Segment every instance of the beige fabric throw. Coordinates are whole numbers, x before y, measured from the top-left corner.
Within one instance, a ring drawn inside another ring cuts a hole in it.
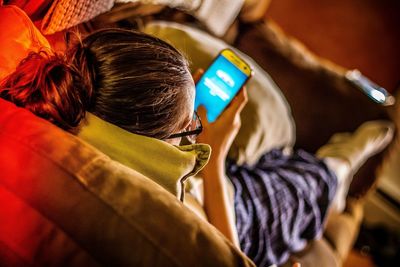
[[[44,18],[42,22],[41,30],[43,34],[48,35],[71,27],[91,19],[102,13],[106,12],[112,8],[114,4],[114,0],[55,0],[47,13]]]

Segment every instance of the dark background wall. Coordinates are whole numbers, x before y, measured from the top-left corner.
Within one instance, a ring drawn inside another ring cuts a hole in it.
[[[299,39],[312,51],[319,55],[347,68],[358,68],[368,77],[391,92],[400,85],[400,1],[394,0],[308,0],[301,1],[294,0],[272,0],[266,16],[273,19],[289,34]]]

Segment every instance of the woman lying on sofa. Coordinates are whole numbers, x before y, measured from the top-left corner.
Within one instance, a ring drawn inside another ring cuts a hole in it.
[[[334,137],[331,143],[320,149],[317,156],[301,151],[288,155],[279,150],[268,151],[254,167],[238,166],[227,158],[228,150],[240,126],[240,113],[246,102],[246,89],[242,90],[215,123],[207,123],[204,109],[199,110],[200,119],[193,109],[195,92],[194,82],[189,70],[188,62],[176,49],[163,41],[142,33],[117,29],[106,29],[94,33],[68,49],[65,56],[53,55],[44,52],[32,53],[20,63],[15,72],[2,81],[0,88],[0,96],[67,130],[76,134],[111,157],[151,178],[178,197],[183,196],[183,182],[203,167],[201,174],[204,185],[204,199],[197,198],[195,194],[188,194],[184,200],[195,212],[218,228],[229,239],[238,245],[259,266],[284,263],[291,253],[302,250],[308,241],[319,237],[323,230],[324,221],[330,209],[341,210],[344,204],[351,176],[367,158],[383,149],[391,139],[393,130],[390,124],[383,122],[364,123],[353,135],[339,135]],[[202,132],[197,138],[197,142],[208,144],[212,147],[211,157],[209,146],[198,144],[179,146],[182,136],[193,142],[202,128]],[[189,168],[182,152],[195,154],[194,167]],[[229,194],[234,188],[234,202]]]

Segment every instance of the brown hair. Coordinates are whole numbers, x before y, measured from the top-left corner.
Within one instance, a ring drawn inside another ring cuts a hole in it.
[[[44,52],[32,53],[20,63],[15,72],[5,79],[0,86],[0,96],[30,110],[37,115],[48,120],[66,130],[73,130],[80,122],[84,116],[85,111],[89,111],[105,120],[131,132],[161,139],[165,138],[178,130],[183,124],[185,118],[182,113],[190,95],[189,89],[193,82],[189,70],[188,63],[184,56],[173,47],[160,39],[142,33],[119,29],[105,29],[91,34],[75,45],[68,49],[65,56],[55,55],[50,55]]]

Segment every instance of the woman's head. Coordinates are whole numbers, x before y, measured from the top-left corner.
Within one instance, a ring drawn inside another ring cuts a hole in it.
[[[64,57],[38,53],[30,54],[18,67],[16,71],[3,81],[0,90],[0,96],[28,109],[40,116],[67,130],[71,130],[78,126],[86,111],[92,112],[101,118],[131,132],[161,139],[165,138],[185,128],[190,122],[193,110],[194,94],[193,82],[186,59],[174,48],[168,44],[156,38],[141,33],[117,29],[109,29],[96,32],[86,37],[79,43],[68,49]]]

